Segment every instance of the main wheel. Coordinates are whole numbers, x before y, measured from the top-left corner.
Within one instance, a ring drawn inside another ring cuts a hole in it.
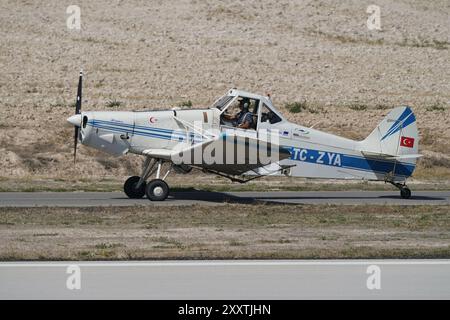
[[[130,198],[135,199],[142,198],[145,194],[146,185],[145,180],[138,189],[136,187],[141,177],[137,176],[133,176],[129,178],[128,178],[124,184],[124,191],[126,195]]]
[[[169,192],[169,187],[166,182],[160,179],[154,179],[149,182],[146,187],[146,194],[148,199],[152,201],[161,201],[165,200],[168,196]]]
[[[401,197],[405,199],[409,199],[411,196],[411,190],[409,188],[405,187],[400,190]]]

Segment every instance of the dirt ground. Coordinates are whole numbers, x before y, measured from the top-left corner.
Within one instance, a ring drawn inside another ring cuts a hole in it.
[[[128,259],[236,259],[256,258],[261,259],[336,258],[450,258],[450,210],[448,206],[435,207],[421,206],[404,208],[396,206],[258,205],[228,204],[211,209],[200,205],[172,207],[170,211],[161,212],[159,207],[93,208],[0,208],[0,260],[91,260]]]
[[[190,100],[194,107],[206,107],[231,87],[262,93],[270,92],[275,104],[291,121],[357,139],[365,137],[392,107],[408,104],[417,115],[421,138],[420,152],[426,155],[420,162],[416,180],[450,181],[450,3],[446,0],[420,0],[376,1],[381,9],[381,31],[368,30],[366,8],[373,1],[256,1],[207,1],[189,0],[167,1],[76,1],[81,9],[81,31],[69,30],[66,25],[68,1],[4,1],[0,2],[0,164],[0,176],[3,180],[28,179],[35,177],[58,179],[120,179],[138,171],[141,159],[133,156],[118,159],[81,147],[76,168],[72,164],[73,129],[65,125],[65,119],[73,113],[78,72],[81,66],[86,74],[83,103],[84,110],[136,110],[169,108]],[[306,102],[308,109],[299,113],[290,113],[284,105],[295,101]],[[110,101],[118,102],[115,107],[108,107]]]

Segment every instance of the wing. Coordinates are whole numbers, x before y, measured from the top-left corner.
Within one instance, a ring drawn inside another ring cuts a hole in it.
[[[159,159],[168,160],[166,161],[171,161],[172,155],[176,154],[175,153],[173,150],[165,149],[147,149],[142,152],[143,155],[146,155],[152,158]]]
[[[276,144],[265,141],[260,139],[235,135],[223,135],[205,140],[202,142],[179,150],[155,149],[148,149],[143,151],[143,154],[150,156],[154,158],[158,158],[173,162],[175,164],[182,164],[230,175],[240,175],[251,170],[268,165],[290,157],[290,153],[288,149]]]

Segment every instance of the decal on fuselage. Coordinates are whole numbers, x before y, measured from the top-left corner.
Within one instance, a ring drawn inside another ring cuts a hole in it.
[[[304,161],[312,163],[322,164],[341,167],[342,165],[341,158],[341,154],[337,153],[329,152],[314,150],[299,148],[292,147],[290,151],[291,153],[291,160]]]

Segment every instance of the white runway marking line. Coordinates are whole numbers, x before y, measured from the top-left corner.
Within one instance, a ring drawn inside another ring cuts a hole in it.
[[[226,262],[179,262],[175,261],[169,262],[99,262],[57,262],[53,263],[43,262],[31,262],[17,263],[1,262],[0,267],[6,268],[17,267],[30,267],[34,268],[41,267],[67,267],[73,265],[77,265],[81,267],[212,267],[219,266],[224,267],[228,266],[232,267],[237,266],[309,266],[313,265],[326,266],[349,266],[353,265],[357,266],[376,265],[450,265],[450,260],[437,260],[415,261],[404,261],[394,260],[390,261],[382,260],[374,260],[372,261],[278,261],[252,261],[247,262],[243,261],[239,262],[230,261]]]

